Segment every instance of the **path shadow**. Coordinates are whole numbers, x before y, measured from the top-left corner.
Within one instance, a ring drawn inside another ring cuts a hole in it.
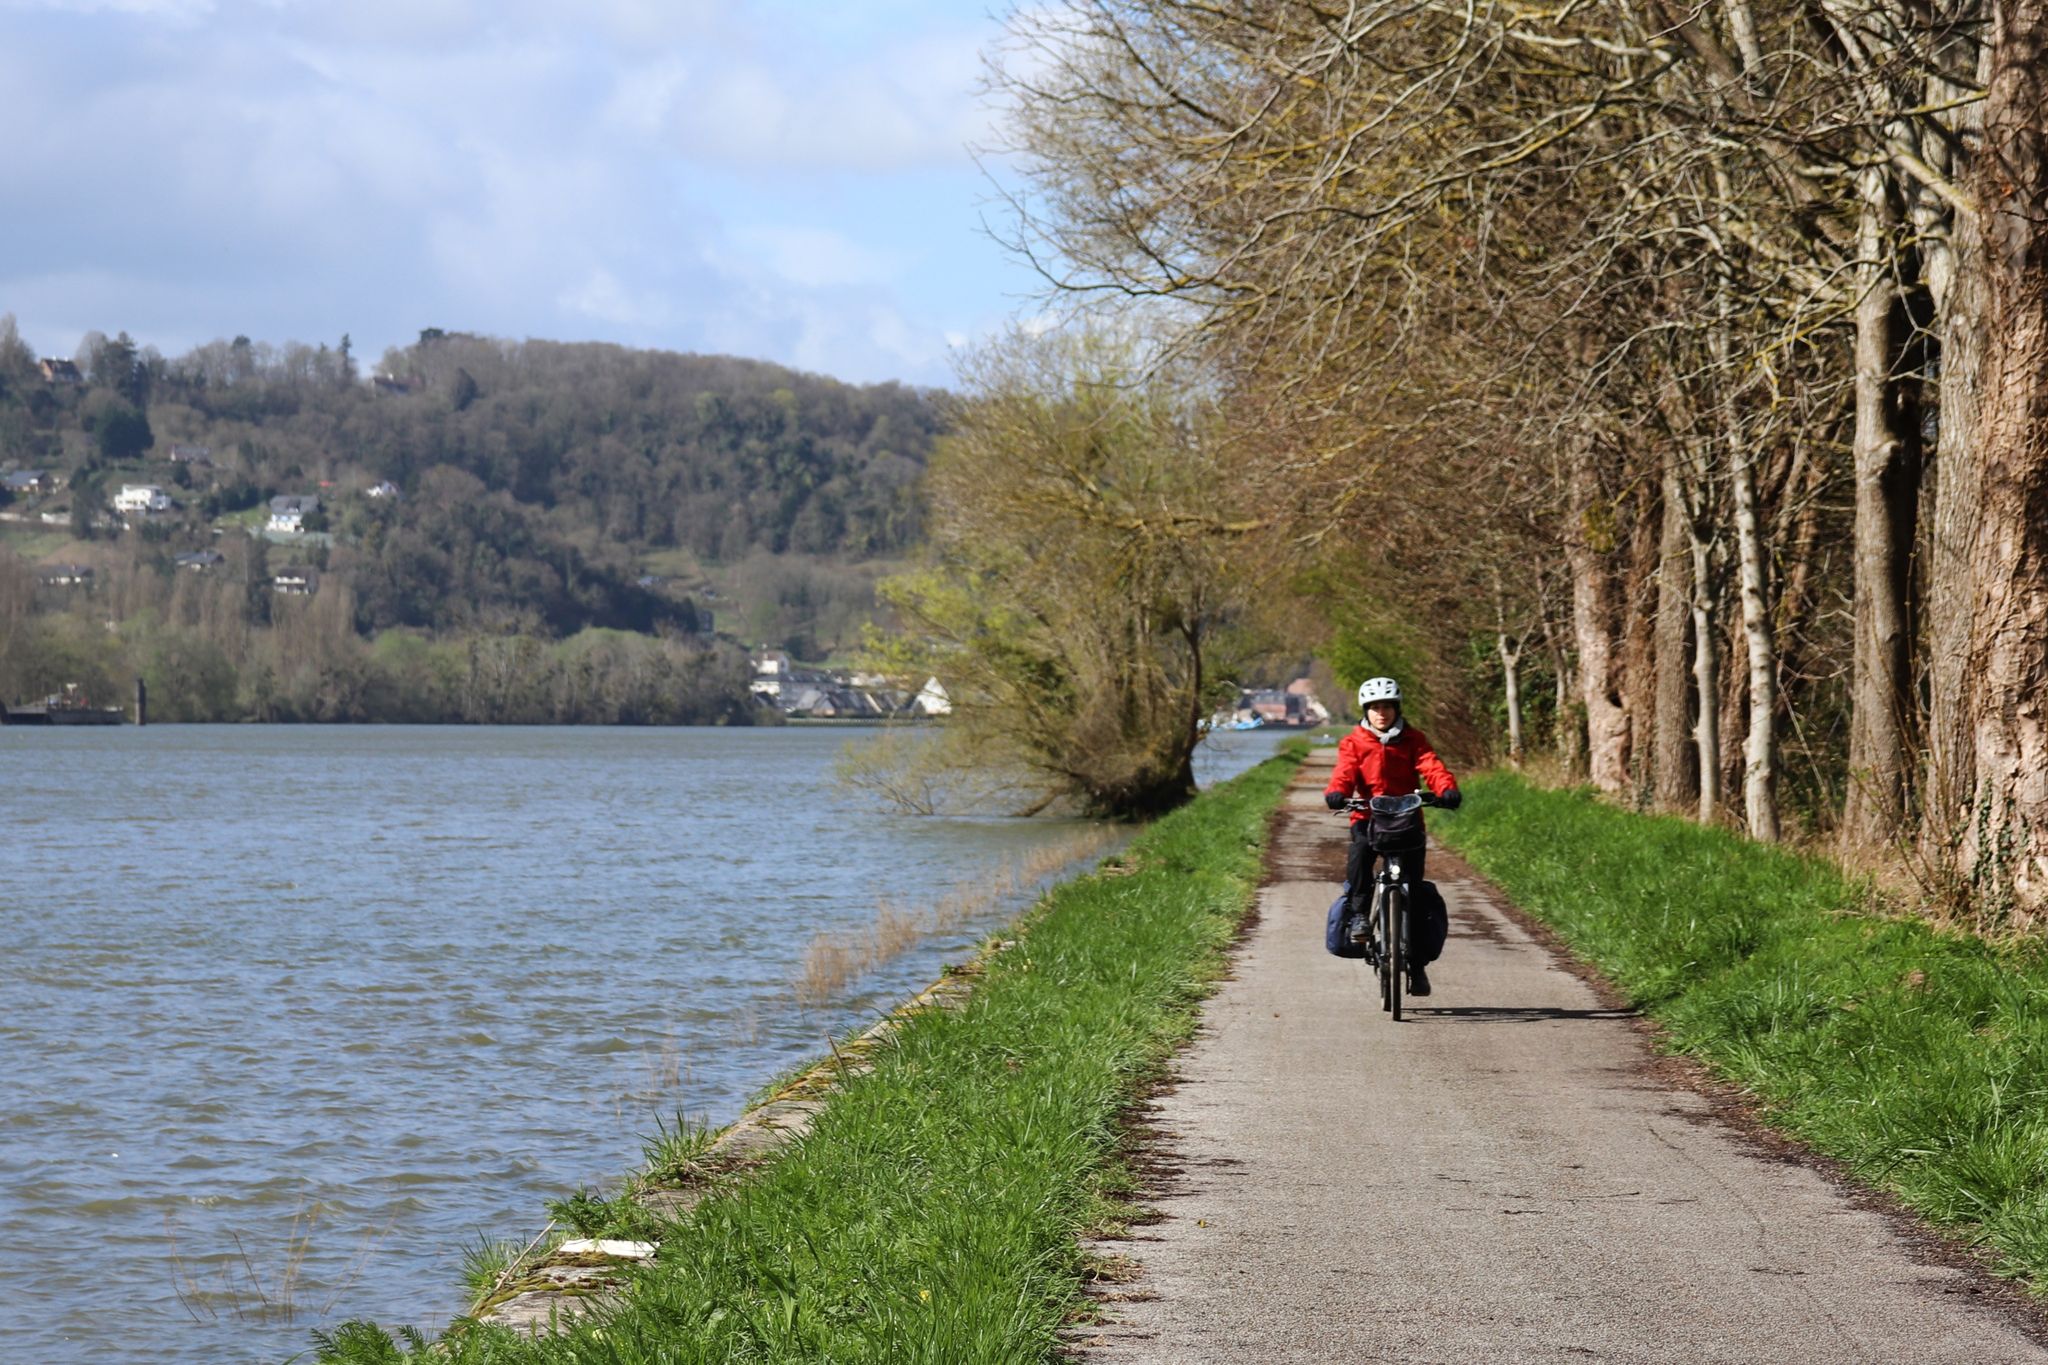
[[[1458,1021],[1485,1022],[1534,1022],[1568,1020],[1625,1020],[1637,1017],[1634,1010],[1603,1008],[1573,1008],[1534,1006],[1468,1006],[1432,1007],[1404,1003],[1404,1013],[1420,1016],[1429,1016]]]

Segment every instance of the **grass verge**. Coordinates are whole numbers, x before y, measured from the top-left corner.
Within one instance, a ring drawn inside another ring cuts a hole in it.
[[[1539,790],[1511,776],[1489,773],[1469,783],[1464,809],[1431,828],[1519,905],[1544,920],[1667,1030],[1670,1042],[1758,1095],[1765,1119],[1983,1249],[1996,1269],[2048,1291],[2048,955],[2038,943],[1999,944],[1934,930],[1919,920],[1887,915],[1831,865],[1673,818],[1638,815],[1601,803],[1584,791]]]
[[[857,1360],[936,1363],[1046,1360],[1055,1354],[1060,1326],[1082,1305],[1086,1265],[1076,1237],[1115,1218],[1125,1183],[1119,1167],[1120,1115],[1190,1034],[1256,892],[1269,813],[1300,758],[1299,748],[1219,787],[1149,828],[1100,872],[1054,887],[1015,930],[1016,944],[993,956],[964,1010],[917,1013],[876,1053],[874,1070],[849,1079],[787,1155],[657,1230],[662,1250],[651,1268],[637,1273],[620,1307],[539,1340],[458,1323],[433,1348],[433,1357],[471,1365],[582,1362]],[[419,1352],[367,1323],[316,1336],[316,1355],[324,1362],[402,1362]]]

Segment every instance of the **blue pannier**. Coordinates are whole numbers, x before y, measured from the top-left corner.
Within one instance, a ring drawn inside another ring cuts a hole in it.
[[[1344,932],[1345,911],[1350,891],[1350,883],[1346,881],[1339,895],[1330,907],[1326,927],[1326,948],[1328,952],[1342,958],[1356,959],[1366,956],[1366,945],[1362,942],[1352,943]]]

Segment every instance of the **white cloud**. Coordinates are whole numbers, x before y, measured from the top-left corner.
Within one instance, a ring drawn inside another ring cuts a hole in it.
[[[747,236],[763,248],[768,269],[790,282],[809,287],[823,287],[874,284],[887,281],[901,272],[904,264],[900,256],[861,245],[831,227],[789,226],[754,228]]]
[[[348,330],[365,356],[430,324],[517,336],[595,336],[636,345],[735,350],[852,377],[943,382],[946,350],[985,328],[999,263],[951,239],[980,185],[962,150],[984,119],[974,98],[975,38],[939,0],[883,0],[905,31],[843,48],[860,23],[844,13],[815,27],[764,28],[763,13],[690,0],[600,0],[572,12],[543,0],[221,0],[73,0],[34,6],[0,0],[0,15],[34,13],[0,40],[0,117],[28,134],[0,141],[11,212],[0,219],[0,301],[36,345],[67,352],[85,327],[129,332],[169,350],[239,331],[265,340],[334,339]]]
[[[596,267],[589,271],[580,284],[557,295],[557,304],[566,311],[599,321],[637,327],[659,326],[668,320],[667,309],[657,301],[635,296],[609,269]]]
[[[109,13],[182,22],[188,22],[213,14],[217,7],[213,0],[0,0],[0,14],[9,11],[38,11],[87,15]]]
[[[981,63],[975,35],[920,38],[895,44],[864,58],[843,62],[818,53],[808,62],[785,51],[759,58],[688,64],[671,57],[625,72],[611,104],[618,117],[646,130],[661,129],[685,157],[742,166],[794,170],[883,171],[966,164],[970,144],[986,139],[988,118],[976,92]]]

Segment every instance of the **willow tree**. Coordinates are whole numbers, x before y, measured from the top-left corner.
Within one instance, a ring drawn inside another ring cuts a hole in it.
[[[920,641],[921,661],[943,681],[954,706],[939,752],[956,763],[1012,776],[1032,807],[1061,802],[1098,816],[1145,817],[1170,809],[1194,793],[1192,758],[1205,717],[1228,691],[1249,580],[1239,547],[1258,522],[1231,512],[1231,481],[1218,456],[1212,411],[1185,375],[1141,366],[1135,348],[1095,335],[1017,334],[986,349],[966,364],[953,430],[936,451],[926,478],[931,530],[927,561],[881,587]]]

